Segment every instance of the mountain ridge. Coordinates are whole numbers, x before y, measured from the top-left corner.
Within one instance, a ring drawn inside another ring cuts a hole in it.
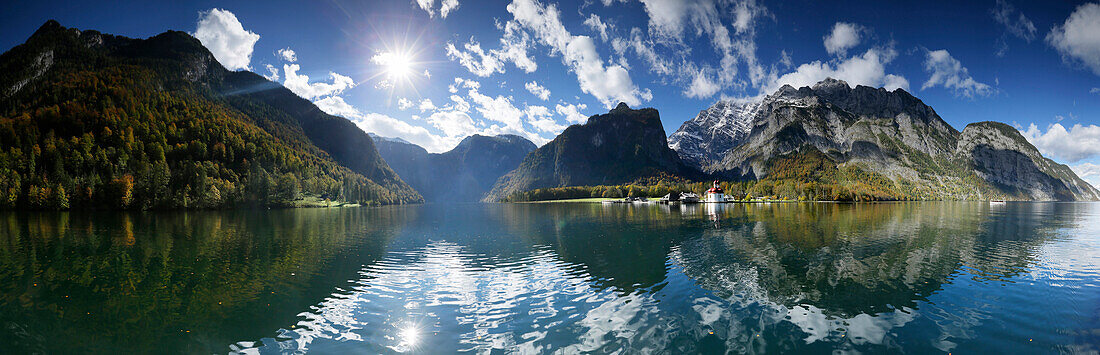
[[[719,159],[685,159],[704,171],[730,179],[755,180],[768,177],[773,159],[811,149],[819,152],[838,167],[852,166],[862,171],[886,176],[893,183],[882,185],[894,196],[917,199],[974,199],[1091,200],[1100,199],[1100,192],[1073,174],[1071,170],[1044,157],[1014,129],[1000,123],[975,123],[960,131],[948,124],[929,106],[903,89],[888,90],[859,85],[853,88],[843,81],[829,78],[810,87],[795,88],[787,84],[755,103],[742,103],[740,107],[752,107],[751,113],[738,112],[736,117],[712,117],[705,114],[730,103],[717,103],[673,133],[680,143],[674,146],[681,157],[719,157]],[[1000,154],[976,146],[975,140],[996,134]],[[748,126],[751,119],[751,129],[746,133],[737,127]],[[731,121],[740,125],[731,128]]]

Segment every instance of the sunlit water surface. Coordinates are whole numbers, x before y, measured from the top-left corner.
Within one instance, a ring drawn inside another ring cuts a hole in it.
[[[1100,203],[943,203],[803,204],[789,203],[680,206],[573,204],[432,205],[370,208],[164,213],[0,213],[0,335],[2,352],[193,353],[450,353],[454,352],[581,353],[585,352],[830,353],[834,351],[932,353],[1094,353],[1100,350]]]

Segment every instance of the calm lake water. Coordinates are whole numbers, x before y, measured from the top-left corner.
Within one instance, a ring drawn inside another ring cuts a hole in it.
[[[569,204],[430,205],[369,208],[153,213],[0,213],[0,352],[96,353],[266,353],[639,352],[828,353],[836,351],[930,353],[1094,353],[1100,349],[1100,203],[1010,203],[1002,206],[974,203],[806,204],[689,206]]]

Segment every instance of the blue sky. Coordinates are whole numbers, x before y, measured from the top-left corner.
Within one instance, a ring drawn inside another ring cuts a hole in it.
[[[41,23],[53,17],[66,26],[142,38],[171,29],[194,33],[228,68],[253,71],[276,80],[326,110],[355,120],[363,129],[385,136],[399,136],[433,151],[445,151],[469,134],[519,133],[541,145],[569,126],[620,102],[659,109],[667,134],[719,99],[749,100],[785,84],[808,85],[827,76],[865,85],[904,88],[930,105],[957,130],[972,122],[992,120],[1016,125],[1047,156],[1070,165],[1096,185],[1100,176],[1100,3],[999,1],[855,2],[700,0],[483,1],[461,0],[376,1],[246,2],[135,2],[47,1],[0,4],[0,47],[6,50],[24,41]]]

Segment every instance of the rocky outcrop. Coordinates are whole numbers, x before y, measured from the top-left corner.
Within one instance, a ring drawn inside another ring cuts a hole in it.
[[[635,110],[622,103],[606,114],[591,116],[585,124],[570,126],[552,141],[528,154],[519,167],[498,180],[485,200],[496,201],[515,193],[550,187],[608,185],[628,183],[647,178],[672,177],[696,177],[698,172],[682,162],[676,152],[669,148],[657,109],[648,108]]]

